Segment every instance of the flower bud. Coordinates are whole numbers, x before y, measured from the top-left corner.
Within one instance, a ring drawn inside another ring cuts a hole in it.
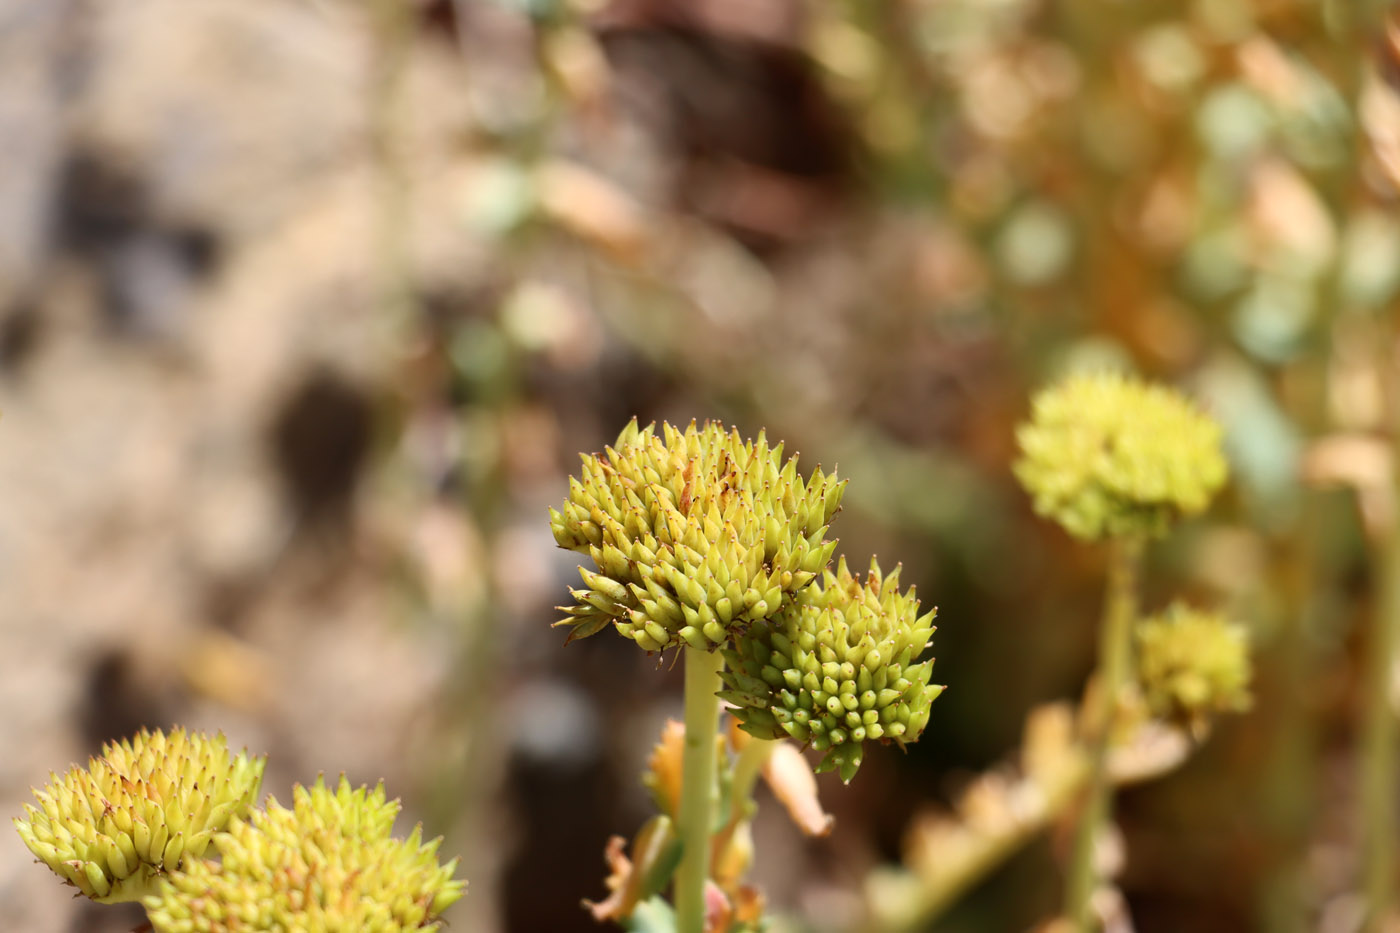
[[[158,874],[179,868],[185,860],[202,856],[214,835],[224,829],[231,818],[249,812],[260,786],[266,758],[230,754],[222,734],[213,738],[175,728],[169,733],[143,731],[130,740],[104,745],[100,756],[90,759],[87,769],[75,767],[34,793],[41,807],[26,805],[24,818],[13,821],[28,848],[63,879],[89,897],[102,902],[131,901],[146,895]]]
[[[829,561],[836,542],[825,540],[828,523],[839,507],[844,482],[816,470],[805,480],[797,474],[796,457],[783,461],[782,444],[770,448],[762,432],[751,442],[713,422],[680,430],[663,423],[659,438],[653,424],[641,429],[634,418],[604,454],[583,456],[581,476],[570,480],[570,494],[562,510],[550,510],[551,526],[559,546],[589,554],[597,573],[580,567],[583,588],[571,590],[576,601],[559,624],[574,627],[569,639],[591,635],[610,624],[649,652],[682,645],[710,650],[777,611],[791,594],[811,582]]]
[[[1031,496],[1037,513],[1059,522],[1069,533],[1083,539],[1130,535],[1161,536],[1176,515],[1201,513],[1226,478],[1227,466],[1221,451],[1221,427],[1174,390],[1117,374],[1105,373],[1091,376],[1073,376],[1035,396],[1031,420],[1017,430],[1022,456],[1013,469]]]
[[[933,660],[915,663],[930,641],[936,609],[920,617],[914,591],[898,592],[899,569],[885,577],[873,560],[864,584],[849,573],[843,558],[835,573],[827,571],[822,582],[806,589],[765,624],[755,626],[726,652],[727,670],[721,674],[727,689],[719,695],[737,706],[733,713],[747,732],[769,740],[787,735],[827,753],[817,771],[839,768],[843,781],[850,781],[860,764],[865,740],[894,741],[901,746],[918,738],[928,720],[930,705],[944,687],[929,684]]]
[[[1241,626],[1229,622],[1218,614],[1196,610],[1175,603],[1162,615],[1143,620],[1137,628],[1138,658],[1138,676],[1149,707],[1154,714],[1199,728],[1210,714],[1248,709],[1251,667],[1246,634]]]
[[[236,820],[214,841],[221,861],[197,860],[170,874],[144,902],[154,933],[231,933],[243,930],[349,930],[388,933],[439,929],[438,915],[463,895],[466,882],[453,879],[456,861],[440,866],[435,855],[441,839],[422,843],[420,826],[413,829],[406,841],[390,838],[399,803],[386,800],[383,786],[354,789],[343,776],[334,791],[321,778],[310,788],[296,786],[291,810],[269,799],[266,811],[254,811],[248,821]]]

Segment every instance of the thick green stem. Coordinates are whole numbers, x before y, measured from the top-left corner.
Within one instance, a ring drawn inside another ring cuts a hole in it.
[[[777,745],[776,741],[750,737],[740,752],[735,762],[730,792],[733,802],[731,810],[731,822],[736,822],[744,816],[742,811],[751,797],[758,778]]]
[[[1400,626],[1400,529],[1392,518],[1379,552],[1381,591],[1373,616],[1373,627],[1367,660],[1366,707],[1362,770],[1361,822],[1363,838],[1364,881],[1367,904],[1365,930],[1369,933],[1385,929],[1393,898],[1395,864],[1395,812],[1394,797],[1396,778],[1395,714],[1391,703],[1393,671]],[[1400,467],[1400,428],[1396,428],[1392,454]],[[1392,479],[1392,494],[1400,501],[1400,471]]]
[[[1383,593],[1375,612],[1372,638],[1367,660],[1367,703],[1362,768],[1362,830],[1364,837],[1364,878],[1367,906],[1365,930],[1380,931],[1391,906],[1395,863],[1393,797],[1396,773],[1394,715],[1390,704],[1391,676],[1396,644],[1396,625],[1400,618],[1400,539],[1393,528],[1383,550]]]
[[[1093,706],[1086,710],[1085,724],[1090,766],[1089,784],[1076,828],[1065,898],[1065,914],[1082,933],[1094,930],[1090,899],[1098,882],[1094,861],[1095,843],[1110,815],[1111,787],[1107,772],[1107,758],[1113,723],[1122,691],[1130,678],[1132,629],[1137,613],[1137,579],[1143,544],[1138,538],[1112,541],[1103,619],[1101,624],[1096,687],[1088,696]]]
[[[718,728],[719,700],[716,693],[723,688],[719,676],[723,663],[722,655],[717,651],[710,652],[685,648],[685,739],[682,767],[682,783],[678,828],[683,847],[681,860],[675,878],[676,933],[704,933],[705,906],[704,889],[708,868],[713,817],[716,801],[716,740]]]

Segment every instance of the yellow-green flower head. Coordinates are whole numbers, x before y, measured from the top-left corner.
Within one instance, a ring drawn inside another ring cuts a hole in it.
[[[841,560],[835,573],[826,572],[823,581],[808,588],[765,625],[755,627],[725,652],[728,670],[721,675],[728,689],[719,695],[733,704],[742,729],[761,738],[780,738],[786,735],[826,752],[818,771],[839,768],[842,779],[849,782],[860,765],[864,740],[876,740],[904,745],[917,739],[928,721],[931,703],[945,688],[929,683],[934,659],[914,663],[930,642],[936,609],[920,617],[913,587],[906,594],[898,590],[899,569],[884,577],[874,561],[863,585]]]
[[[1175,390],[1117,374],[1075,375],[1035,396],[1031,420],[1017,430],[1022,455],[1014,471],[1033,499],[1036,512],[1060,522],[1072,535],[1085,539],[1127,535],[1160,536],[1176,515],[1201,513],[1226,479],[1227,467],[1221,449],[1221,427]]]
[[[640,429],[634,419],[604,454],[582,456],[582,477],[570,479],[570,495],[561,512],[551,509],[551,526],[559,546],[590,554],[597,572],[580,567],[585,588],[571,591],[576,601],[559,624],[574,626],[570,639],[594,634],[610,623],[648,652],[680,645],[709,650],[778,611],[786,599],[814,579],[827,565],[836,542],[825,540],[828,524],[840,504],[845,483],[816,469],[805,481],[797,472],[797,457],[783,461],[783,444],[770,448],[762,431],[752,442],[714,422],[681,431],[665,423],[658,438],[654,424]]]
[[[295,786],[291,810],[270,799],[265,811],[254,811],[249,821],[235,820],[214,842],[221,861],[195,861],[163,880],[158,891],[144,901],[154,933],[394,933],[439,929],[438,915],[463,895],[466,882],[453,879],[456,861],[440,866],[435,855],[440,839],[423,844],[420,827],[415,827],[406,841],[390,838],[399,803],[386,800],[383,787],[353,789],[343,775],[334,791],[320,779],[310,788]]]
[[[53,773],[46,788],[34,791],[40,807],[25,805],[25,818],[13,820],[27,847],[56,873],[89,897],[102,902],[131,901],[148,893],[158,875],[202,856],[214,835],[251,808],[261,783],[266,758],[230,754],[224,736],[211,737],[177,728],[168,733],[143,731],[130,740],[107,744],[86,768],[74,767],[62,776]]]
[[[1195,610],[1175,603],[1164,614],[1141,621],[1137,629],[1138,655],[1138,677],[1149,707],[1154,714],[1194,725],[1201,725],[1210,714],[1243,710],[1250,704],[1251,663],[1245,630],[1216,613]]]

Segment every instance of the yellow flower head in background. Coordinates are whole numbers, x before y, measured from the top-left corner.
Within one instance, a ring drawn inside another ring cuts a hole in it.
[[[920,616],[913,589],[901,594],[898,587],[899,569],[885,577],[873,560],[864,584],[849,572],[843,558],[834,574],[828,570],[821,584],[813,584],[766,624],[753,629],[725,653],[728,670],[721,674],[728,688],[719,695],[738,707],[733,711],[746,732],[767,739],[789,736],[826,753],[817,771],[839,768],[842,779],[849,782],[861,763],[864,740],[905,743],[918,739],[928,721],[931,703],[945,688],[929,684],[933,659],[915,663],[932,636],[935,610]]]
[[[1247,710],[1250,700],[1251,662],[1245,630],[1216,613],[1196,610],[1176,603],[1163,614],[1142,621],[1137,627],[1138,677],[1150,710],[1156,715],[1199,727],[1210,714]]]
[[[791,594],[809,583],[826,567],[836,542],[825,540],[828,524],[839,506],[845,483],[816,469],[805,481],[797,472],[797,457],[784,461],[782,444],[770,448],[762,431],[752,442],[714,422],[681,430],[664,423],[659,438],[652,425],[640,429],[634,419],[604,454],[583,456],[581,478],[570,478],[570,495],[562,510],[550,512],[552,529],[559,546],[590,554],[597,572],[580,567],[585,588],[572,591],[576,601],[560,624],[574,626],[570,638],[590,636],[610,623],[648,652],[683,645],[709,650],[778,611]]]
[[[1039,514],[1052,518],[1078,538],[1095,539],[1107,536],[1160,536],[1174,517],[1202,512],[1228,475],[1221,448],[1221,428],[1177,391],[1117,374],[1105,373],[1091,376],[1074,376],[1036,395],[1030,421],[1017,430],[1022,456],[1013,468]]]
[[[344,776],[333,791],[320,778],[312,788],[295,787],[291,810],[270,799],[265,811],[255,811],[249,821],[237,820],[214,841],[221,861],[199,860],[168,876],[145,904],[155,933],[237,933],[241,931],[341,931],[359,933],[398,933],[439,929],[439,914],[463,895],[466,882],[453,879],[456,861],[440,866],[435,855],[440,840],[421,843],[421,827],[415,827],[406,841],[390,837],[399,802],[386,800],[383,787],[352,789]]]
[[[176,728],[169,733],[143,731],[129,741],[107,744],[86,768],[74,767],[62,776],[53,774],[49,786],[34,792],[40,806],[25,805],[26,817],[13,821],[27,847],[53,871],[88,897],[104,902],[134,901],[149,892],[157,877],[203,855],[214,835],[251,808],[261,783],[266,758],[230,754],[224,736],[210,737]]]

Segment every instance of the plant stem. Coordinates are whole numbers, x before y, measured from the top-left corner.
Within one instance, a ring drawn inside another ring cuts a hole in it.
[[[777,741],[750,737],[741,749],[735,762],[730,792],[733,803],[730,816],[731,822],[738,822],[744,815],[743,810],[751,797],[758,778],[777,745]]]
[[[752,799],[753,790],[761,773],[778,742],[749,737],[734,762],[731,773],[729,789],[730,807],[723,826],[712,837],[711,851],[715,853],[723,851],[740,825],[751,816],[756,807]]]
[[[676,933],[704,933],[705,906],[704,889],[708,873],[712,824],[715,805],[716,747],[719,706],[718,691],[723,688],[719,676],[724,661],[720,652],[685,648],[685,735],[682,766],[682,782],[678,827],[683,847],[681,860],[675,878]]]
[[[1383,927],[1392,902],[1392,881],[1395,863],[1393,828],[1395,816],[1392,797],[1396,774],[1394,715],[1390,700],[1392,671],[1396,642],[1396,626],[1400,611],[1400,536],[1391,528],[1382,551],[1382,594],[1374,616],[1372,637],[1367,659],[1367,697],[1362,768],[1362,830],[1364,838],[1364,881],[1367,905],[1365,931],[1380,931]]]
[[[1095,841],[1109,818],[1111,790],[1107,772],[1108,747],[1121,693],[1129,678],[1131,655],[1131,633],[1137,613],[1137,580],[1142,551],[1142,539],[1124,538],[1112,541],[1103,619],[1101,623],[1096,684],[1089,697],[1092,706],[1086,710],[1085,725],[1090,767],[1089,784],[1076,828],[1065,898],[1065,914],[1081,933],[1092,931],[1091,897],[1098,881],[1094,861]]]
[[[1367,903],[1364,929],[1370,933],[1384,929],[1393,900],[1395,809],[1393,797],[1396,777],[1395,713],[1391,699],[1394,662],[1400,627],[1400,531],[1393,515],[1379,548],[1381,588],[1373,618],[1372,635],[1368,653],[1361,797],[1365,895]],[[1400,448],[1400,425],[1393,429],[1391,495],[1400,500]]]

